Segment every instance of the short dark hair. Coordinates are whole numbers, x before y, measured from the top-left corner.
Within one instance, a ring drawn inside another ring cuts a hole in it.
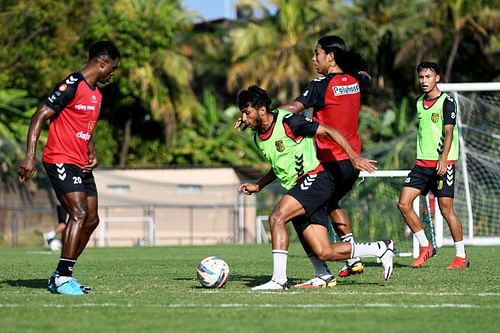
[[[418,74],[421,70],[425,69],[429,69],[433,71],[438,75],[440,75],[440,68],[437,64],[433,62],[423,61],[418,65],[416,69]]]
[[[120,58],[120,53],[116,46],[111,42],[107,41],[98,41],[91,46],[89,50],[89,56],[88,60],[90,60],[94,58],[98,58],[101,56],[108,56],[113,60]]]
[[[254,85],[245,90],[241,91],[238,96],[238,105],[241,110],[249,106],[257,109],[264,106],[269,113],[270,110],[271,100],[266,91],[255,85]]]

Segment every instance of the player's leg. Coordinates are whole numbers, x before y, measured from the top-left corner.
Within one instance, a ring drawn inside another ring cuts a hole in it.
[[[88,211],[87,200],[87,196],[83,180],[84,176],[80,168],[76,165],[64,164],[43,164],[51,181],[57,196],[61,204],[69,214],[68,222],[64,234],[61,255],[56,269],[49,280],[49,284],[48,288],[53,292],[72,295],[81,295],[85,294],[80,285],[72,276],[77,257],[78,245],[80,241],[80,232],[86,220]]]
[[[314,277],[302,283],[294,285],[299,288],[328,288],[335,287],[337,283],[334,275],[330,271],[326,262],[317,258],[310,248],[303,235],[304,228],[309,225],[309,220],[312,219],[319,218],[321,223],[325,224],[329,223],[325,207],[314,214],[314,216],[309,219],[305,216],[297,217],[292,221],[298,237],[314,269]]]
[[[296,217],[305,214],[304,208],[298,200],[287,194],[280,200],[273,210],[269,217],[269,221],[271,232],[273,263],[273,274],[271,280],[264,284],[252,288],[252,290],[283,290],[288,289],[288,280],[286,272],[289,240],[288,232],[286,228],[286,223]]]
[[[87,245],[90,238],[92,234],[95,230],[99,224],[98,207],[98,200],[97,193],[87,193],[87,207],[88,207],[86,220],[81,231],[77,252],[77,258],[79,257]]]
[[[311,224],[304,229],[304,237],[314,254],[321,260],[329,261],[332,260],[343,260],[356,257],[376,257],[380,258],[384,269],[384,279],[387,280],[391,277],[393,269],[394,243],[389,240],[367,243],[354,243],[342,242],[331,244],[329,238],[327,228],[323,225],[315,224]]]
[[[469,261],[466,254],[464,245],[462,227],[461,223],[454,209],[453,204],[453,198],[447,197],[439,197],[438,202],[441,212],[449,227],[455,245],[456,255],[453,261],[448,267],[449,269],[462,268],[469,268]]]
[[[351,191],[359,176],[359,170],[355,169],[351,161],[349,160],[342,161],[339,161],[327,163],[326,166],[333,177],[335,186],[335,191],[330,201],[329,206],[330,218],[334,229],[341,241],[345,242],[354,243],[355,241],[351,226],[350,219],[344,210],[340,208],[339,202]],[[361,261],[358,257],[346,260],[345,264],[339,272],[339,277],[346,277],[355,274],[360,274],[364,272],[364,267]]]
[[[398,207],[406,223],[418,241],[420,246],[420,252],[418,258],[413,261],[411,265],[414,268],[423,267],[428,259],[435,255],[435,249],[429,242],[427,238],[422,224],[413,207],[413,201],[419,197],[419,195],[428,193],[429,184],[432,180],[432,168],[423,168],[416,165],[411,171],[406,179],[400,194],[398,202]]]
[[[289,239],[286,227],[287,222],[299,216],[305,216],[309,217],[321,208],[325,206],[333,190],[333,181],[329,172],[320,172],[315,174],[308,174],[301,177],[296,184],[278,203],[269,217],[271,232],[273,255],[273,276],[270,282],[253,288],[251,290],[258,290],[279,289],[278,285],[283,289],[287,289],[288,285],[286,274],[286,269]]]
[[[454,166],[450,164],[447,168],[447,172],[442,176],[437,176],[436,188],[432,188],[438,200],[438,204],[442,215],[449,227],[455,245],[456,255],[451,264],[447,267],[448,269],[463,268],[469,267],[469,261],[465,251],[462,227],[461,222],[454,209]]]

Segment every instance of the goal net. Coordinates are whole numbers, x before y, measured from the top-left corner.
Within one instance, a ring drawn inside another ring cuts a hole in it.
[[[455,209],[461,220],[466,244],[475,245],[500,245],[500,91],[500,82],[494,83],[472,83],[440,84],[439,88],[454,97],[457,103],[458,113],[457,121],[459,128],[460,157],[457,166],[455,189]],[[450,244],[454,243],[446,226],[443,231],[444,235],[444,244]]]

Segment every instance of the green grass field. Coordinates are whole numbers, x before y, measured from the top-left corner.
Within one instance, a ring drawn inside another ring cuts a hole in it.
[[[417,270],[409,268],[412,258],[395,258],[395,269],[392,279],[386,283],[383,279],[381,266],[373,260],[365,260],[365,274],[340,280],[336,288],[321,290],[304,290],[292,289],[281,292],[251,292],[250,287],[268,280],[272,272],[270,245],[221,245],[217,246],[134,248],[88,248],[79,261],[74,274],[81,282],[93,286],[92,294],[77,297],[50,294],[46,289],[46,281],[57,261],[59,255],[39,249],[0,249],[0,332],[242,332],[406,332],[499,332],[500,282],[499,275],[500,247],[467,247],[472,265],[470,269],[450,271],[445,268],[455,255],[452,248],[441,249],[437,257],[431,259],[426,267]],[[200,260],[209,255],[219,255],[229,263],[231,273],[227,286],[218,290],[203,289],[197,285],[195,268]],[[293,283],[311,278],[312,267],[297,243],[290,246],[288,274]],[[329,266],[336,272],[343,264],[336,261]]]

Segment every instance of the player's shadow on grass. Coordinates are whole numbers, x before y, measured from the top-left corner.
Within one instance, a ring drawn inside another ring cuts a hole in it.
[[[19,279],[15,280],[6,280],[0,281],[0,285],[2,284],[6,284],[12,287],[20,287],[36,289],[46,289],[47,287],[47,279]]]

